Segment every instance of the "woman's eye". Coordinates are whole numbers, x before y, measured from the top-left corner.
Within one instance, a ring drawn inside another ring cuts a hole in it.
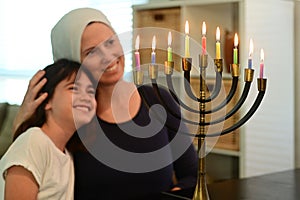
[[[110,46],[114,44],[115,40],[111,38],[112,39],[107,40],[105,43],[106,46]]]
[[[95,53],[96,52],[96,48],[93,48],[92,50],[88,52],[88,55],[91,55]]]

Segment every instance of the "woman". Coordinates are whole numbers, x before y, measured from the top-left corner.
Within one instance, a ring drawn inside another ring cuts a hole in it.
[[[97,107],[96,114],[98,118],[96,125],[87,127],[84,131],[79,131],[73,139],[78,146],[78,140],[81,139],[85,148],[75,148],[74,152],[75,174],[75,199],[130,199],[145,198],[150,195],[164,191],[181,189],[195,186],[197,171],[197,158],[196,153],[191,142],[184,141],[180,144],[172,146],[168,144],[179,135],[163,126],[159,129],[155,135],[151,135],[153,127],[162,126],[157,122],[156,126],[151,126],[153,121],[148,108],[143,102],[135,84],[126,82],[122,79],[124,71],[124,57],[122,48],[109,21],[100,11],[89,8],[79,8],[64,15],[52,30],[51,36],[53,55],[54,60],[66,58],[83,63],[92,73],[94,78],[98,80],[97,95]],[[16,125],[34,109],[47,95],[37,97],[35,91],[43,85],[45,80],[40,81],[42,72],[38,72],[32,79],[16,120]],[[158,104],[159,100],[155,98],[154,92],[150,87],[142,86],[151,104]],[[162,90],[162,94],[176,112],[181,112],[168,93]],[[181,125],[179,120],[168,115],[165,121],[178,129]],[[181,146],[187,146],[181,156],[175,156],[176,150]],[[173,172],[175,172],[177,183],[173,182]]]
[[[72,136],[78,127],[90,122],[94,116],[96,108],[95,91],[95,83],[90,73],[86,70],[79,71],[81,65],[76,62],[65,60],[59,60],[53,64],[48,66],[43,70],[46,72],[45,77],[49,79],[47,83],[41,90],[41,92],[48,92],[48,97],[28,119],[21,124],[15,133],[13,143],[9,148],[0,161],[0,199],[20,199],[24,200],[31,199],[65,199],[72,200],[74,193],[74,174],[73,159],[69,152],[65,147],[67,142]]]

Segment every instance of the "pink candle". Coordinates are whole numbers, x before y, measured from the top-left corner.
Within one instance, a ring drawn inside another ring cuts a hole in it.
[[[203,22],[202,27],[202,55],[206,55],[206,24],[207,23]]]
[[[263,78],[264,64],[264,52],[262,48],[260,54],[261,59],[260,64],[260,78],[262,79]]]
[[[140,60],[139,47],[140,39],[139,34],[136,39],[135,48],[136,49],[135,54],[136,69],[137,70],[139,71],[140,69]]]

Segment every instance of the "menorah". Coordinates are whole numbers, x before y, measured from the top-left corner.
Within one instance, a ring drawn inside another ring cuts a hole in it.
[[[188,136],[196,137],[197,141],[198,167],[198,173],[197,182],[192,200],[203,200],[209,199],[209,195],[207,187],[206,174],[206,154],[207,138],[213,138],[225,135],[232,132],[240,127],[250,119],[256,111],[260,105],[264,96],[266,89],[267,79],[263,78],[263,65],[261,65],[260,75],[257,79],[257,85],[258,93],[254,102],[245,115],[228,127],[217,131],[206,128],[214,125],[223,123],[240,110],[248,96],[254,76],[254,69],[252,69],[252,59],[249,60],[248,67],[244,71],[244,88],[235,105],[227,112],[222,116],[215,119],[205,117],[207,115],[215,113],[226,107],[238,91],[240,71],[240,64],[237,63],[237,49],[234,49],[234,64],[230,64],[231,78],[231,87],[224,97],[220,95],[222,86],[223,60],[218,52],[217,58],[213,60],[215,73],[215,83],[213,89],[208,96],[208,92],[206,80],[206,76],[208,64],[208,56],[206,50],[199,54],[199,91],[194,92],[191,83],[191,70],[193,66],[193,58],[189,56],[182,57],[181,62],[183,74],[183,83],[185,94],[194,102],[198,103],[198,109],[194,109],[178,96],[174,87],[172,75],[175,69],[174,62],[171,58],[169,48],[168,49],[168,59],[163,66],[163,72],[170,95],[179,106],[189,112],[194,113],[199,117],[199,121],[192,121],[168,108],[168,102],[165,101],[160,92],[157,80],[159,68],[157,63],[155,63],[155,57],[151,59],[152,63],[148,65],[148,75],[151,84],[161,104],[169,114],[181,120],[187,124],[197,126],[196,132],[179,132]],[[139,87],[144,83],[144,72],[140,67],[140,62],[139,57],[136,57],[137,68],[133,72],[133,78],[144,103],[150,108],[151,103],[147,99],[143,87]],[[152,55],[154,55],[155,43],[155,36],[152,42]],[[165,126],[171,130],[177,131],[166,123]],[[168,42],[169,47],[171,42],[169,33]],[[207,106],[208,102],[212,105],[208,110]],[[222,98],[221,102],[217,102],[220,97]],[[158,113],[157,118],[162,121]],[[136,43],[139,43],[139,36]],[[220,47],[217,48],[220,52]],[[136,48],[138,51],[138,44]]]

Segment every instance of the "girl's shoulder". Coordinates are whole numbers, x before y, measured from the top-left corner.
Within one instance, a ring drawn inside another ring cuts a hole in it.
[[[14,142],[15,143],[26,143],[37,142],[37,144],[44,145],[47,140],[47,135],[43,133],[43,131],[38,127],[32,127],[28,129],[17,138]]]

